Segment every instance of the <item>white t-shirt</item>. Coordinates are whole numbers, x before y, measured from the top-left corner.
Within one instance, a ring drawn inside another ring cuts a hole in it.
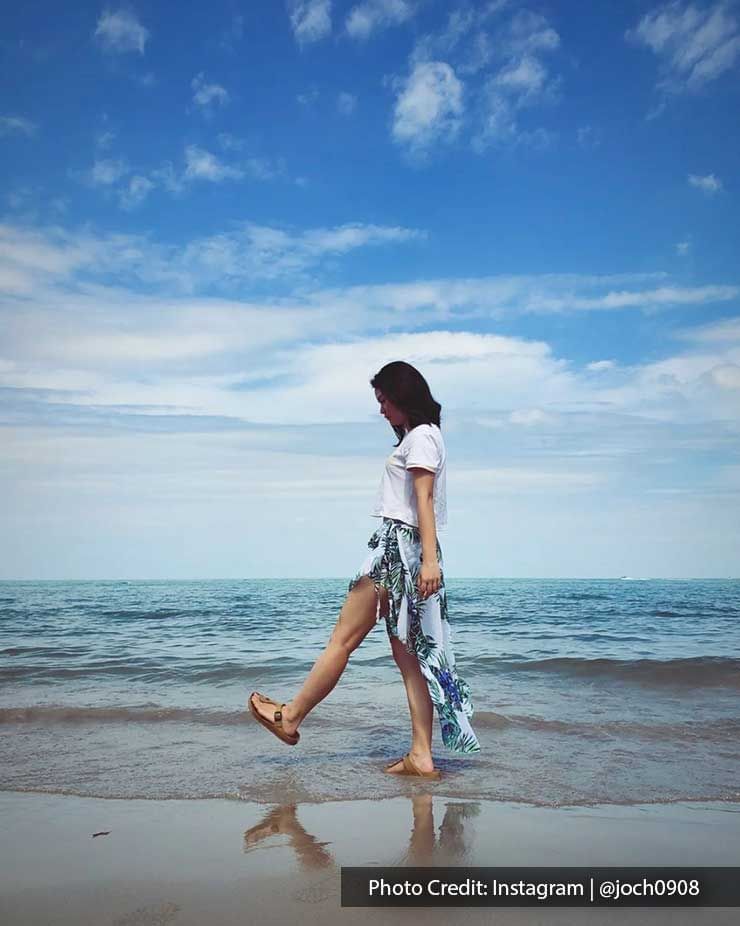
[[[419,424],[408,432],[386,460],[385,468],[378,491],[375,506],[372,513],[374,517],[396,518],[414,526],[419,527],[413,474],[407,471],[412,467],[421,467],[435,473],[433,492],[435,523],[437,530],[444,528],[447,523],[446,492],[446,450],[441,431],[437,424]]]

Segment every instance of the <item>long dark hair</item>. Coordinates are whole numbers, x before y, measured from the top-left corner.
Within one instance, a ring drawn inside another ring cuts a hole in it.
[[[387,364],[370,380],[370,385],[378,390],[409,417],[409,431],[421,423],[434,424],[441,428],[440,422],[441,404],[434,399],[425,378],[415,367],[404,361],[395,361]],[[393,425],[393,429],[399,439],[396,448],[401,442],[405,433],[402,427]]]

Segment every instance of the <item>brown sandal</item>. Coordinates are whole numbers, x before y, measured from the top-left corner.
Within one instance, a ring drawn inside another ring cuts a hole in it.
[[[394,762],[390,763],[384,770],[387,774],[414,776],[429,779],[438,780],[442,777],[439,769],[434,769],[430,772],[424,772],[419,769],[409,754]],[[403,771],[393,772],[388,771],[399,761],[403,762]]]
[[[258,722],[284,742],[290,745],[296,745],[299,741],[300,735],[297,731],[291,735],[283,731],[282,726],[283,721],[281,709],[285,707],[285,703],[281,704],[255,691],[250,694],[248,701],[248,705],[252,714]],[[272,721],[264,717],[255,707],[253,701],[253,696],[257,696],[261,702],[271,704],[275,706],[274,717]]]

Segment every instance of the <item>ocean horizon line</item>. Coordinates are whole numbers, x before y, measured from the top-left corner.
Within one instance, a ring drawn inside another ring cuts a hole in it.
[[[195,583],[232,581],[277,581],[281,580],[298,581],[349,581],[349,576],[282,576],[231,576],[184,578],[172,577],[104,577],[70,578],[66,577],[54,578],[0,578],[0,583],[33,582],[37,583],[76,582],[150,582],[191,582]],[[740,576],[616,576],[590,576],[586,575],[576,576],[464,576],[454,575],[445,581],[585,581],[740,581]]]

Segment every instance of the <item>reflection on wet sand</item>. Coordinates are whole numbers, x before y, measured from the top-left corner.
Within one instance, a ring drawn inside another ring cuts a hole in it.
[[[307,832],[297,818],[297,804],[288,804],[275,807],[267,813],[259,823],[244,832],[244,852],[254,851],[265,839],[275,835],[285,835],[289,837],[290,845],[294,852],[301,868],[305,870],[314,870],[326,867],[334,862],[333,856],[325,847],[330,843],[320,842]]]
[[[433,797],[431,793],[419,793],[409,798],[411,806],[411,827],[408,844],[381,864],[400,866],[410,866],[458,863],[467,859],[473,843],[471,833],[466,840],[465,821],[481,812],[478,802],[447,801],[438,836],[435,832]],[[328,848],[329,842],[321,841],[307,831],[298,819],[299,804],[287,804],[272,807],[259,823],[244,832],[244,852],[251,852],[258,848],[269,848],[262,843],[277,835],[287,836],[300,868],[309,871],[338,865]]]

